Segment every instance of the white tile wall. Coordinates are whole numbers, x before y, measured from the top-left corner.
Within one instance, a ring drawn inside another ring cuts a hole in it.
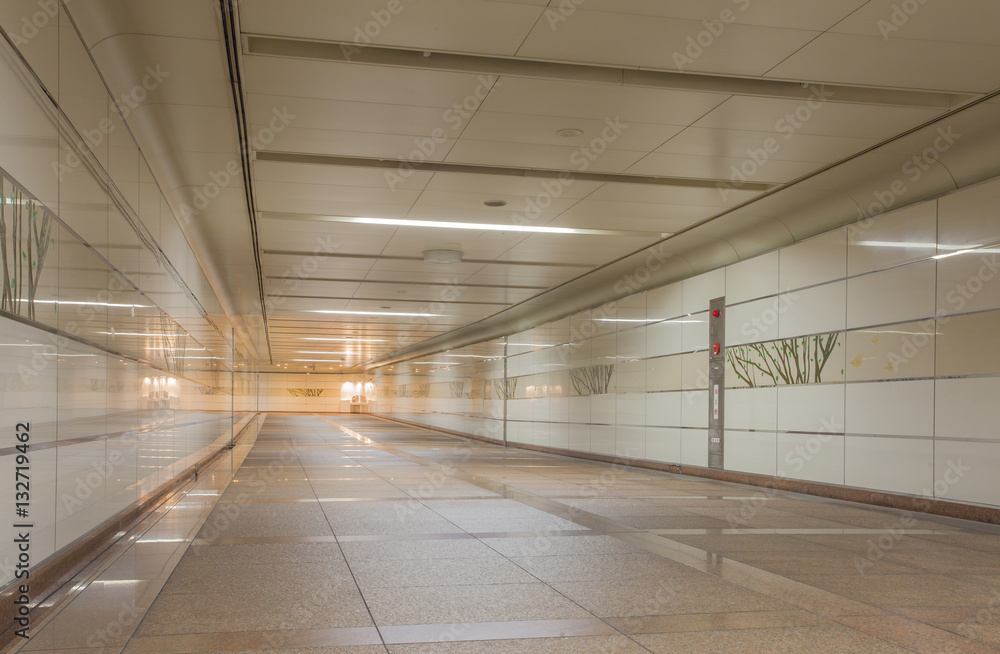
[[[684,398],[684,392],[668,392],[664,393],[651,393],[647,395],[646,408],[646,424],[652,426],[662,426],[677,427],[681,425],[681,405]]]
[[[741,303],[758,298],[777,294],[779,290],[779,253],[775,251],[727,267],[726,282],[726,299],[729,304]]]
[[[683,358],[678,355],[646,360],[646,376],[647,392],[679,390],[683,387]]]
[[[568,427],[567,442],[568,449],[589,452],[591,451],[591,426],[584,424],[576,424],[570,423]]]
[[[844,485],[844,436],[825,434],[796,434],[778,433],[777,438],[777,476],[831,484]]]
[[[937,440],[935,447],[935,468],[934,473],[935,497],[948,500],[986,504],[995,506],[1000,505],[1000,487],[997,482],[997,472],[1000,468],[1000,443],[963,442],[959,441]]]
[[[725,446],[724,461],[726,469],[750,473],[774,476],[776,471],[777,436],[775,432],[751,432],[725,429]]]
[[[935,411],[935,434],[938,439],[986,439],[1000,441],[1000,377],[987,377],[985,378],[943,379],[936,380]]]
[[[643,393],[635,393],[633,394],[623,394],[617,395],[616,408],[616,417],[615,424],[620,425],[636,425],[641,426],[645,424],[646,414],[647,394]]]
[[[679,282],[652,290],[647,293],[647,319],[652,320],[663,320],[677,317],[683,313],[683,295],[682,284]]]
[[[706,389],[705,391],[685,391],[681,393],[681,425],[684,427],[695,427],[708,428],[708,409],[709,393]]]
[[[702,312],[685,318],[682,323],[683,327],[682,332],[682,347],[683,351],[688,352],[699,350],[707,350],[709,346],[708,312]]]
[[[681,463],[688,465],[704,467],[708,467],[708,434],[707,430],[690,429],[681,429]]]
[[[786,338],[820,333],[844,331],[846,323],[846,282],[841,281],[781,295],[781,304],[786,309],[779,318],[779,337]]]
[[[750,430],[773,431],[777,430],[777,410],[778,388],[765,388],[725,389],[725,421],[726,427],[738,430]]]
[[[668,428],[646,427],[646,457],[651,460],[660,462],[681,463],[681,428]]]
[[[573,396],[568,399],[569,405],[569,421],[572,423],[588,423],[592,422],[591,407],[591,398],[588,396]]]
[[[778,297],[768,298],[728,307],[725,324],[726,328],[725,338],[727,347],[751,343],[775,340],[779,338],[779,323],[782,313],[786,312],[788,307],[787,302],[788,295]]]
[[[846,385],[846,432],[851,434],[933,436],[934,430],[934,380],[918,380],[914,381],[859,383]]]
[[[591,405],[591,422],[595,424],[610,425],[614,425],[616,421],[616,407],[618,395],[614,394],[590,395]]]
[[[792,290],[840,279],[846,276],[847,266],[847,232],[845,227],[779,250],[779,286],[782,291]]]
[[[935,291],[936,261],[930,261],[903,266],[850,279],[847,286],[847,322],[848,328],[912,321],[935,316]]]
[[[610,455],[614,455],[616,450],[616,429],[614,425],[592,425],[590,430],[591,434],[591,452],[599,454]]]
[[[828,384],[826,385],[807,385],[781,386],[777,388],[778,408],[778,431],[797,431],[831,433],[844,433],[845,401],[845,386],[841,384]]]
[[[956,313],[991,310],[1000,308],[1000,251],[996,248],[986,248],[991,252],[962,254],[938,260],[937,306],[950,315]]]
[[[942,197],[939,201],[939,244],[945,248],[942,253],[977,245],[986,245],[1000,242],[1000,179],[996,179],[959,192]]]
[[[646,357],[654,357],[675,354],[682,352],[682,340],[684,323],[679,320],[673,320],[664,322],[651,324],[646,327]]]
[[[638,359],[646,356],[646,331],[645,327],[633,327],[625,331],[620,331],[617,336],[617,347],[615,356],[625,359]]]
[[[995,483],[1000,464],[1000,351],[995,346],[1000,310],[1000,252],[927,260],[936,254],[1000,241],[1000,180],[955,194],[909,207],[629,299],[621,304],[614,316],[668,320],[635,328],[629,323],[589,323],[597,337],[578,343],[563,363],[580,366],[618,361],[615,394],[533,400],[523,412],[517,400],[508,404],[512,416],[524,416],[517,437],[562,448],[702,466],[707,465],[708,367],[706,312],[710,298],[727,296],[727,344],[733,345],[853,330],[824,372],[824,383],[766,388],[729,388],[726,392],[726,465],[728,469],[907,494],[924,495],[937,481],[936,497],[1000,505],[1000,487]],[[552,375],[550,351],[510,363],[539,384],[570,386],[566,370]],[[937,313],[945,317],[936,326],[937,338],[921,338],[922,320]],[[410,400],[416,413],[450,405],[442,399]],[[910,355],[906,349],[915,336],[927,342]],[[585,311],[572,319],[578,327],[589,319]],[[956,465],[964,472],[950,483],[943,475],[954,477]],[[536,343],[546,326],[526,340]]]
[[[937,254],[936,242],[937,236],[937,201],[933,200],[891,212],[848,226],[848,274],[858,275],[930,258]]]
[[[682,281],[683,297],[682,309],[684,314],[692,314],[708,310],[710,300],[726,295],[726,272],[723,268]]]
[[[615,428],[616,438],[616,447],[615,454],[619,456],[638,459],[646,458],[646,441],[645,427],[641,426],[625,426],[619,425]]]
[[[932,439],[912,439],[847,436],[845,448],[845,481],[848,486],[915,495],[927,495],[933,484],[934,443]]]

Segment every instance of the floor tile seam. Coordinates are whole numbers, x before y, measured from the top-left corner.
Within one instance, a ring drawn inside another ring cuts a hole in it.
[[[217,495],[208,500],[209,508],[202,512],[202,517],[195,519],[193,525],[189,531],[191,539],[181,544],[182,551],[175,559],[173,567],[154,596],[150,599],[149,604],[142,609],[142,616],[135,624],[130,635],[122,647],[122,652],[136,635],[149,614],[150,610],[162,591],[176,572],[183,558],[189,551],[200,530],[208,520],[225,491],[232,485],[235,472],[230,459],[229,480]],[[225,456],[216,461],[207,469],[201,473],[202,478],[200,481],[197,476],[188,490],[177,502],[183,501],[187,494],[210,479],[209,473],[225,464]],[[171,508],[163,513],[143,534],[147,533],[169,514],[175,504]],[[119,555],[122,556],[133,547],[137,547],[143,536],[139,536]],[[262,429],[266,421],[266,417],[260,428]],[[234,452],[231,456],[235,456]]]
[[[616,633],[628,638],[628,636],[606,621],[597,616],[574,600],[570,598],[558,589],[539,578],[528,570],[500,552],[491,547],[498,554],[510,563],[564,599],[568,602],[606,625]],[[437,468],[440,470],[445,467],[440,464],[425,461],[423,458],[406,453],[405,458],[419,464]],[[323,419],[340,429],[348,429],[345,433],[356,438],[364,438],[361,434],[335,422],[321,417]],[[438,515],[442,515],[427,505],[423,500],[415,498],[415,501],[424,506]],[[490,545],[474,535],[469,534],[478,542],[490,548]],[[444,519],[447,520],[457,528],[462,528],[444,516],[440,516]],[[400,455],[392,449],[388,448],[384,450],[390,453]],[[373,441],[371,441],[378,448],[381,445]],[[463,529],[463,533],[470,533]],[[492,490],[487,487],[486,490]]]
[[[526,491],[517,491],[517,495],[526,496],[534,501],[529,503],[517,498],[506,492],[502,493],[504,496],[526,504],[560,518],[567,519],[583,526],[590,526],[582,522],[563,516],[572,514],[600,524],[608,524],[616,522],[576,508],[555,501],[549,498],[535,495]],[[742,568],[747,568],[752,572],[750,576],[767,576],[780,585],[802,586],[810,591],[812,595],[831,595],[841,600],[845,600],[863,605],[874,611],[885,613],[884,609],[829,591],[811,586],[752,566],[732,559],[728,559],[732,564],[736,564],[738,570]],[[745,585],[697,567],[677,558],[665,555],[652,549],[647,548],[638,543],[632,543],[650,551],[715,577],[743,588],[784,602],[781,596],[776,596],[769,591],[759,590],[751,586]],[[645,530],[638,530],[619,523],[621,528],[618,533],[608,534],[627,541],[621,534],[646,533],[656,538],[671,542],[682,547],[696,550],[706,556],[716,556],[707,551],[677,542]],[[351,436],[396,455],[395,449],[368,438],[350,428],[320,416],[319,417]],[[431,461],[427,461],[417,455],[412,455],[408,453],[400,453],[400,455],[420,465],[442,468],[446,467]],[[463,480],[480,486],[488,490],[495,490],[489,486],[476,481],[477,477],[473,475],[452,469],[460,479],[465,476],[472,477]],[[542,507],[554,504],[564,508],[553,510]],[[801,606],[795,607],[813,613],[808,608]],[[505,485],[493,482],[499,486],[506,489]],[[726,483],[728,487],[736,484]],[[932,624],[926,626],[936,629]],[[851,528],[848,524],[844,528]],[[446,469],[444,474],[449,474]]]
[[[320,511],[331,533],[340,553],[341,557],[344,561],[353,583],[365,608],[365,610],[375,630],[381,645],[386,648],[385,640],[383,636],[366,597],[359,584],[355,573],[350,564],[345,554],[335,531],[326,512],[321,509]],[[307,480],[317,502],[316,506],[320,506],[318,494],[311,481]],[[297,455],[301,465],[301,454]]]

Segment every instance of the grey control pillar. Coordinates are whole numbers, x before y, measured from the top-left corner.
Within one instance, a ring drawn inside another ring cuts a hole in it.
[[[724,469],[724,400],[725,378],[725,297],[711,300],[709,311],[709,420],[709,429],[708,460],[710,469]]]

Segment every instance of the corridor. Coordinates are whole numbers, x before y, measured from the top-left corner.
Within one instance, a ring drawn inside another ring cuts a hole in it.
[[[906,653],[993,652],[1000,648],[1000,531],[993,527],[487,445],[368,416],[269,415],[255,442],[236,446],[232,461],[219,463],[89,580],[83,582],[22,651],[73,653],[255,652],[370,653],[671,652]]]

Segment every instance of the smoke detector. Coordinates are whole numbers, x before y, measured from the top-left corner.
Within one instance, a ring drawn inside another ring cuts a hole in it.
[[[464,254],[462,250],[458,249],[458,246],[444,246],[446,247],[425,250],[422,254],[425,261],[437,263],[449,264],[462,262]]]

